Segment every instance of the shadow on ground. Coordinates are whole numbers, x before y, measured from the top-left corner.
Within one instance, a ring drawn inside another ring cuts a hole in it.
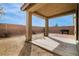
[[[76,44],[72,44],[64,42],[61,41],[56,39],[49,36],[48,38],[49,38],[59,43],[59,45],[52,51],[54,52],[64,56],[78,56],[78,52],[76,46]]]
[[[30,56],[31,54],[31,43],[27,42],[25,42],[25,43],[19,54],[19,56]]]

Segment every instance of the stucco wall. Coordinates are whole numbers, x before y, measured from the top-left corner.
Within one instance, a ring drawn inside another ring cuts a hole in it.
[[[64,26],[66,27],[62,26],[64,27],[51,27],[49,28],[49,32],[54,33],[60,33],[61,35],[61,30],[65,30],[63,29],[68,30],[69,30],[69,34],[74,34],[74,26]]]
[[[26,27],[22,25],[19,25],[7,24],[7,32],[11,34],[12,35],[22,35],[26,33]],[[43,32],[42,29],[44,28],[40,27],[33,27],[32,30],[33,33],[39,33]],[[4,24],[0,24],[0,32],[1,34],[6,32],[6,25]]]
[[[22,35],[26,33],[26,27],[22,25],[18,25],[8,24],[7,27],[7,32],[11,34],[12,35],[18,35],[16,34],[21,35]],[[69,30],[69,34],[73,34],[74,32],[74,27],[72,26],[67,26],[65,27],[51,27],[49,28],[49,32],[54,33],[61,33],[60,30],[63,29],[68,29]],[[33,26],[32,28],[32,32],[35,33],[44,33],[44,28],[42,27],[37,27]],[[5,24],[0,24],[0,36],[1,34],[6,32],[6,28],[5,30],[6,26]]]

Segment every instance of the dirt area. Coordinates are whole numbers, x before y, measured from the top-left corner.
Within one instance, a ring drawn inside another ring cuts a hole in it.
[[[17,37],[4,38],[0,38],[0,56],[4,56],[13,55],[11,56],[15,55],[18,55],[24,44],[25,38],[24,36],[17,36],[19,37],[15,36]]]
[[[55,54],[51,54],[51,53],[44,50],[34,45],[31,45],[32,48],[31,51],[30,51],[26,53],[25,52],[29,49],[30,50],[29,46],[28,48],[29,45],[26,43],[28,45],[27,48],[24,43],[25,43],[25,36],[16,36],[14,37],[4,38],[0,38],[0,56],[13,56],[24,55],[22,53],[24,52],[25,55],[24,56],[28,54],[28,53],[32,53],[29,55],[36,56],[53,56]],[[38,38],[38,35],[37,36]]]

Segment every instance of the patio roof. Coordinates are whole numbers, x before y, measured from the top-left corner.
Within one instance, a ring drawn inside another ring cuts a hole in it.
[[[48,19],[51,18],[53,18],[66,15],[75,13],[76,15],[77,11],[77,4],[75,3],[60,3],[62,4],[58,3],[49,3],[51,4],[47,3],[31,3],[27,4],[29,3],[24,3],[21,8],[22,10],[27,12],[26,15],[26,20],[27,20],[26,24],[27,28],[26,37],[26,41],[31,41],[32,39],[32,15],[36,15],[40,17],[43,17],[45,19],[45,23],[44,36],[48,37],[48,36],[49,32],[48,34],[49,30],[49,23]],[[75,27],[74,36],[76,33],[76,23],[75,23],[74,27],[75,25],[74,29]],[[74,21],[76,22],[76,20]],[[68,18],[68,20],[69,20],[69,19]]]
[[[57,17],[69,14],[75,13],[76,5],[77,4],[68,3],[70,4],[62,3],[63,4],[57,3],[49,3],[51,4],[47,3],[41,3],[43,4],[39,3],[26,3],[20,8],[23,10],[25,10],[31,12],[35,15],[42,16],[40,17],[50,18]]]
[[[29,3],[26,4],[25,2],[24,6],[23,4],[21,8],[22,10],[27,12],[26,15],[26,21],[27,19],[26,26],[27,26],[26,31],[27,29],[26,34],[26,42],[31,42],[32,40],[32,15],[36,15],[40,17],[43,17],[45,19],[45,23],[44,34],[45,37],[50,37],[48,36],[49,34],[49,23],[48,19],[51,18],[62,16],[75,13],[77,15],[78,15],[77,12],[78,12],[77,9],[77,4],[69,3],[60,3],[62,4],[58,3],[49,3],[51,4],[47,3],[33,3],[27,4]],[[76,28],[77,27],[76,24],[76,19],[72,19],[75,21],[74,27],[75,25],[74,30],[75,28],[74,32],[74,36],[75,36],[77,31]],[[51,49],[50,47],[49,49]],[[68,20],[69,20],[69,19],[68,18]],[[41,40],[41,42],[42,42],[42,41]],[[44,40],[44,42],[45,42],[45,41]],[[43,44],[43,46],[44,46],[44,45]]]

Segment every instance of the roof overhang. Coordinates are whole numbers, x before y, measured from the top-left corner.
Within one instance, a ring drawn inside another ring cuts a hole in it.
[[[44,18],[44,17],[49,18],[57,17],[61,16],[75,13],[76,7],[76,3],[26,3],[28,4],[24,3],[22,7],[20,8],[24,11],[32,12],[35,16],[36,15],[40,16]]]

